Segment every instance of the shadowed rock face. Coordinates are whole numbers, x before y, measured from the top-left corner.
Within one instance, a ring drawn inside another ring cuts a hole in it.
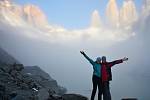
[[[8,64],[19,63],[19,61],[18,61],[13,57],[11,56],[5,51],[1,48],[0,49],[0,63],[7,63]]]
[[[41,87],[46,88],[47,92],[50,88],[50,90],[55,91],[55,93],[60,94],[64,94],[66,91],[66,89],[58,85],[56,80],[52,79],[47,73],[43,71],[40,67],[36,66],[26,66],[28,67],[24,67],[24,68],[21,72],[24,76],[32,78],[32,80],[33,80],[39,84],[40,86]]]
[[[125,99],[121,99],[124,100],[139,100],[135,98],[123,98]]]
[[[45,80],[54,80],[50,77],[50,75],[42,70],[40,67],[37,66],[26,66],[24,69],[24,70],[22,70],[22,74],[27,74],[36,79],[37,78],[37,80],[41,78],[41,80],[44,80],[45,79]],[[42,75],[42,78],[41,78]],[[42,78],[44,78],[42,79]]]
[[[78,94],[65,94],[61,97],[65,100],[89,100],[87,98]]]
[[[60,95],[65,93],[66,91],[66,89],[62,87],[61,87],[57,84],[56,80],[52,79],[49,75],[40,69],[39,67],[35,66],[31,66],[31,68],[25,67],[21,64],[0,64],[0,97],[2,98],[6,98],[9,100],[14,97],[15,99],[13,100],[28,100],[31,98],[38,98],[38,100],[46,100],[49,96],[49,95],[53,96],[53,94],[57,94]],[[34,70],[32,74],[32,70],[28,71],[28,69],[35,69]],[[51,91],[53,92],[48,92]],[[14,96],[15,94],[15,98]],[[36,73],[37,72],[39,73]]]
[[[66,91],[66,89],[62,87],[61,87],[57,84],[56,80],[52,79],[49,75],[36,66],[25,67],[21,64],[6,64],[2,63],[4,64],[0,64],[0,100],[87,100],[87,98],[80,95],[74,94],[64,94]],[[28,69],[34,69],[33,71]]]

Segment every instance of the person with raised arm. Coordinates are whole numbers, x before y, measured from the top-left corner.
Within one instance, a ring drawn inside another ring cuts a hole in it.
[[[111,100],[111,97],[109,85],[109,81],[113,80],[112,79],[112,76],[111,67],[117,64],[123,63],[123,62],[128,60],[129,59],[125,57],[122,59],[116,60],[111,62],[107,62],[106,59],[106,57],[104,56],[102,56],[102,61],[101,66],[102,66],[101,70],[102,84],[102,88],[103,100]]]
[[[94,61],[85,54],[84,51],[80,51],[81,54],[92,64],[93,68],[93,77],[92,75],[93,88],[91,96],[91,100],[94,100],[97,89],[97,85],[98,87],[98,100],[101,100],[102,92],[102,87],[101,72],[101,66],[102,68],[101,63],[101,58],[99,57],[97,57],[96,61]]]

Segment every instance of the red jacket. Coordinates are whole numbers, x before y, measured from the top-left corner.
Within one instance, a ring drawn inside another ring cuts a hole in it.
[[[101,71],[102,73],[102,82],[107,81],[113,80],[112,79],[111,67],[115,65],[116,64],[122,63],[123,62],[122,58],[121,60],[116,60],[112,62],[109,62],[101,63],[102,67]]]

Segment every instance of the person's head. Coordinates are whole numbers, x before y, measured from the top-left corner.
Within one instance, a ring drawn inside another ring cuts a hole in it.
[[[105,63],[106,61],[106,56],[102,56],[102,62]]]
[[[101,57],[97,57],[96,60],[97,63],[101,63]]]

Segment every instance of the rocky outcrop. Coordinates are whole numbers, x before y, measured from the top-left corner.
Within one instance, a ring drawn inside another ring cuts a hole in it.
[[[48,98],[50,94],[51,95],[56,94],[61,95],[65,93],[66,91],[66,89],[62,87],[58,86],[57,82],[51,78],[48,74],[41,70],[39,67],[31,66],[31,68],[25,67],[21,64],[0,64],[0,85],[1,91],[0,95],[3,95],[2,98],[5,98],[9,100],[12,98],[14,98],[14,100],[30,100],[30,98],[37,98],[39,100],[44,100]],[[34,71],[32,70],[29,71],[29,69],[34,69]],[[15,94],[15,98],[14,96]],[[50,91],[52,92],[49,92]]]
[[[32,80],[33,80],[39,84],[41,88],[42,87],[43,87],[47,89],[47,92],[49,90],[53,91],[57,94],[61,94],[60,95],[65,93],[66,91],[66,89],[58,85],[56,80],[52,79],[49,75],[50,74],[48,74],[41,69],[40,67],[36,66],[26,66],[28,67],[24,67],[24,68],[21,73],[22,73],[22,75],[32,78]]]
[[[62,95],[62,98],[65,100],[87,100],[87,98],[81,95],[77,94],[66,94]]]
[[[136,98],[123,98],[125,99],[120,99],[123,100],[139,100]]]
[[[18,61],[16,60],[6,52],[2,49],[0,49],[0,90],[0,100],[87,100],[87,98],[80,95],[74,94],[65,94],[67,90],[65,88],[58,85],[56,80],[52,79],[47,73],[43,71],[40,67],[36,66],[24,66],[23,64],[17,63]]]
[[[87,98],[83,96],[76,94],[64,94],[66,91],[66,89],[62,87],[61,87],[57,84],[56,80],[54,80],[46,73],[36,66],[25,67],[21,64],[7,64],[1,63],[0,66],[0,100],[87,100]]]

